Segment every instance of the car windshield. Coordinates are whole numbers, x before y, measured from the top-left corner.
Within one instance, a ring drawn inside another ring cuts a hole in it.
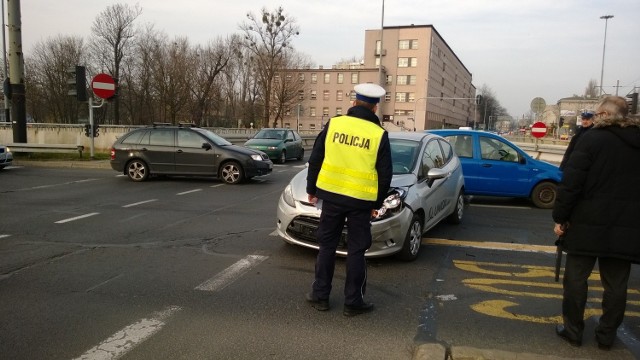
[[[393,174],[407,174],[412,172],[418,156],[421,145],[421,143],[416,141],[401,139],[390,139],[391,153],[393,168]]]
[[[204,129],[198,129],[195,131],[198,131],[203,135],[213,142],[213,143],[217,145],[222,146],[232,145],[233,144],[220,136],[216,134],[211,131]]]
[[[267,130],[263,129],[254,136],[255,139],[272,139],[283,140],[285,137],[285,131],[283,130],[277,130],[269,129]]]

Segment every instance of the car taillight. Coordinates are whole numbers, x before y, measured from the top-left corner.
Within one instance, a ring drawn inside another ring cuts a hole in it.
[[[111,148],[110,153],[110,158],[111,160],[115,160],[115,148]]]

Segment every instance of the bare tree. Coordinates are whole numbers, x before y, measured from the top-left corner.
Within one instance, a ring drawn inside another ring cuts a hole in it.
[[[274,78],[284,63],[283,59],[286,54],[286,49],[291,47],[291,42],[295,36],[299,35],[299,30],[294,19],[284,15],[284,8],[280,7],[270,13],[265,7],[261,11],[261,17],[257,17],[251,13],[247,14],[248,22],[241,24],[240,29],[244,34],[244,46],[250,53],[249,61],[253,63],[253,67],[262,91],[262,99],[264,107],[262,126],[268,126],[271,113],[272,88]]]
[[[596,79],[590,79],[587,86],[585,89],[584,96],[588,98],[597,98],[599,93],[599,87]]]
[[[192,112],[192,119],[196,124],[200,124],[206,117],[211,109],[209,103],[216,94],[219,101],[221,97],[220,92],[216,93],[220,88],[213,87],[216,81],[222,81],[220,78],[222,72],[229,64],[234,57],[238,57],[240,42],[239,37],[232,37],[225,40],[219,38],[211,42],[205,47],[196,47],[195,51],[196,71],[192,72],[192,77],[190,81],[192,94],[194,102]]]
[[[68,69],[78,64],[84,64],[86,51],[83,40],[79,37],[60,35],[36,44],[30,57],[26,59],[27,68],[25,84],[29,89],[29,96],[26,100],[27,112],[38,122],[65,123],[77,123],[79,117],[87,117],[88,111],[86,105],[77,101],[75,97],[68,96]]]
[[[306,55],[299,53],[290,50],[288,55],[283,59],[282,70],[276,76],[273,87],[273,97],[274,105],[272,109],[273,115],[273,127],[278,127],[278,122],[283,120],[284,116],[297,104],[300,93],[305,91],[305,83],[299,80],[299,69],[303,69],[311,64]]]
[[[489,126],[489,119],[500,116],[507,116],[509,115],[505,108],[501,106],[495,95],[491,89],[484,83],[478,92],[482,97],[482,102],[478,105],[477,109],[480,120],[480,123],[484,124],[485,127]]]
[[[95,39],[92,42],[94,48],[94,52],[97,56],[97,64],[104,69],[110,72],[116,81],[120,80],[122,63],[127,55],[130,55],[131,48],[133,44],[132,40],[135,34],[134,23],[135,19],[142,13],[142,9],[136,4],[133,8],[126,4],[115,4],[108,7],[95,18],[91,29]],[[113,120],[114,124],[119,124],[120,120],[119,107],[120,99],[116,97],[113,103]]]

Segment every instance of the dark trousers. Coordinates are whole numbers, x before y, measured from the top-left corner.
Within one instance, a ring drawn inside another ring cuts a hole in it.
[[[600,279],[604,290],[602,298],[602,315],[595,330],[597,341],[602,344],[608,345],[612,344],[616,336],[617,329],[623,320],[626,306],[628,280],[629,278],[631,265],[630,261],[621,259],[589,256],[574,255],[568,254],[566,260],[563,282],[563,296],[562,309],[564,325],[572,338],[582,339],[584,327],[584,315],[588,292],[588,279],[591,274],[597,259],[599,264]]]
[[[366,289],[367,267],[364,255],[367,249],[371,246],[372,238],[370,229],[371,210],[355,209],[323,200],[319,226],[316,234],[319,247],[315,269],[315,279],[312,289],[315,297],[319,299],[328,299],[332,288],[332,283],[335,267],[336,251],[346,219],[348,235],[347,247],[348,251],[346,263],[346,277],[344,291],[345,305],[359,305],[363,303],[363,296]]]

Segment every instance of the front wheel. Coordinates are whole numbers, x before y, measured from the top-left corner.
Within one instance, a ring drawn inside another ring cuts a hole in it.
[[[278,163],[280,164],[284,164],[286,161],[286,152],[284,149],[280,154],[280,155],[278,159]]]
[[[127,164],[126,171],[127,176],[133,181],[138,182],[144,181],[148,178],[149,174],[149,170],[147,165],[144,161],[137,159],[133,159]]]
[[[557,195],[557,185],[551,182],[542,182],[537,185],[534,188],[531,195],[531,199],[533,203],[536,207],[545,209],[549,209],[553,208]]]
[[[462,192],[461,190],[458,194],[453,212],[447,217],[447,221],[452,224],[456,224],[456,225],[461,223],[464,213],[464,197]]]
[[[422,224],[419,218],[416,214],[413,214],[408,231],[405,238],[401,251],[396,255],[398,259],[405,261],[412,261],[416,259],[421,245],[422,237]]]
[[[230,184],[236,184],[242,181],[244,177],[243,171],[241,167],[237,162],[233,161],[229,161],[224,164],[220,170],[219,176],[225,183]]]

